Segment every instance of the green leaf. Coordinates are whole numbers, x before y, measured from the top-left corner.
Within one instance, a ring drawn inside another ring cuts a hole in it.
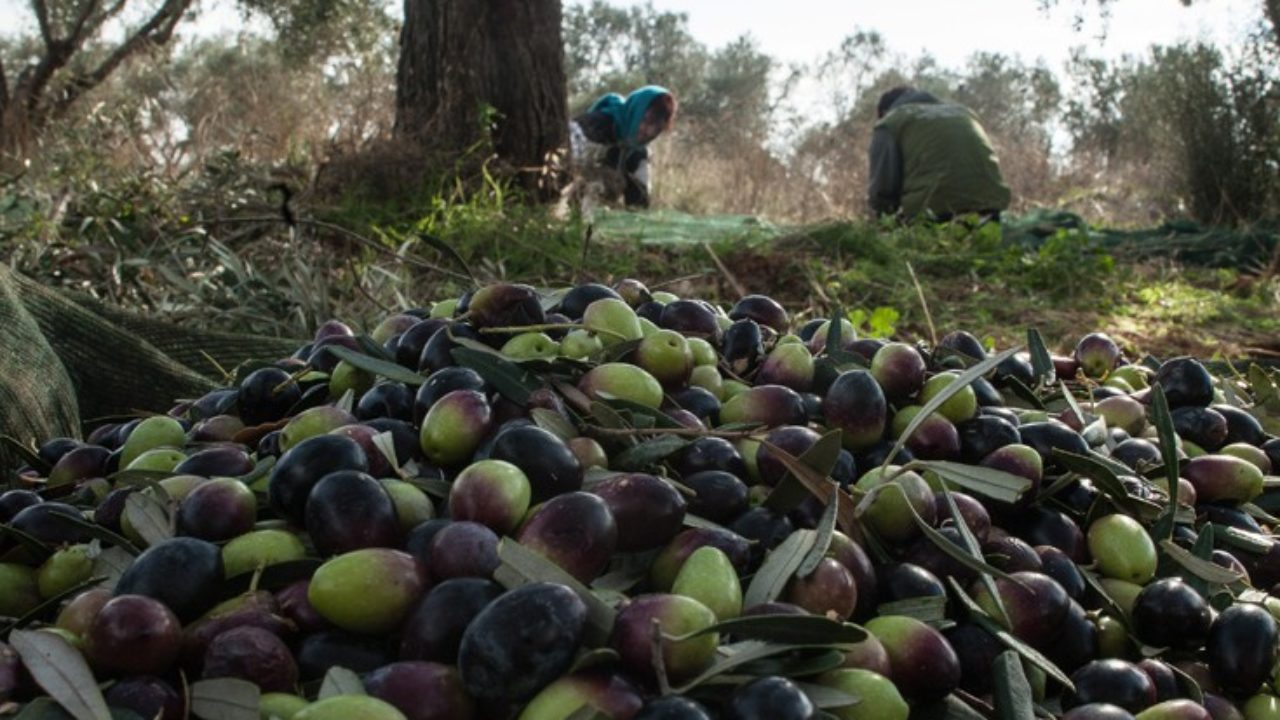
[[[651,470],[654,465],[690,445],[690,440],[683,437],[671,435],[661,435],[645,441],[619,453],[612,458],[610,464],[613,469],[636,472]]]
[[[1025,385],[1022,381],[1012,376],[1008,376],[1004,380],[1007,387],[1016,397],[1022,400],[1036,410],[1045,410],[1046,406],[1039,396],[1030,388]]]
[[[1200,531],[1191,552],[1197,557],[1203,560],[1211,561],[1214,545],[1215,535],[1214,526],[1210,523],[1206,523]]]
[[[907,468],[930,471],[946,482],[961,487],[967,491],[1009,504],[1016,503],[1033,485],[1030,479],[998,469],[949,461],[928,461],[916,460],[908,463]]]
[[[1162,510],[1158,504],[1129,495],[1123,484],[1111,467],[1092,456],[1086,456],[1064,451],[1059,448],[1053,448],[1051,456],[1069,470],[1089,479],[1126,514],[1147,521],[1153,520]]]
[[[8,435],[0,435],[0,444],[15,454],[26,464],[37,471],[41,477],[47,477],[52,467],[40,457],[36,450],[13,437]]]
[[[1043,387],[1053,384],[1056,379],[1056,374],[1051,357],[1040,333],[1035,327],[1027,330],[1027,345],[1034,374],[1038,384]]]
[[[685,426],[665,413],[655,408],[622,398],[610,398],[604,402],[620,411],[629,411],[634,418],[645,417],[651,418],[654,423],[652,427],[672,429],[683,429]]]
[[[546,582],[561,584],[575,591],[587,606],[588,614],[585,645],[592,648],[604,645],[612,632],[617,612],[590,589],[550,560],[509,538],[505,538],[499,543],[498,554],[502,564],[494,571],[494,579],[509,590],[531,583]]]
[[[1193,575],[1208,582],[1229,585],[1243,580],[1242,576],[1209,560],[1202,559],[1170,540],[1161,540],[1159,546],[1168,557]]]
[[[834,355],[843,351],[843,340],[842,336],[843,328],[843,314],[838,305],[834,310],[828,324],[825,346],[825,352],[829,355]]]
[[[950,491],[944,482],[942,488],[943,497],[948,506],[953,523],[961,537],[971,557],[979,561],[985,561],[980,544],[968,526],[958,508]],[[1011,622],[1000,593],[991,575],[983,572],[980,579],[996,606],[998,613],[997,621],[1007,628],[1011,628]]]
[[[317,698],[322,699],[342,695],[367,695],[364,685],[356,673],[344,667],[334,666],[327,671],[323,679]]]
[[[8,535],[16,541],[40,563],[52,556],[55,551],[49,545],[29,534],[7,524],[0,524],[0,535]]]
[[[1070,691],[1074,692],[1074,684],[1054,663],[1037,651],[1016,638],[988,616],[963,589],[953,576],[946,578],[960,603],[969,611],[971,618],[989,632],[996,636],[1006,647],[1016,652],[1029,662],[1039,668]]]
[[[1214,523],[1215,539],[1219,539],[1225,544],[1256,554],[1266,554],[1271,550],[1272,542],[1268,537],[1221,524]]]
[[[829,687],[809,682],[797,682],[795,683],[816,707],[822,709],[828,709],[850,707],[857,705],[861,700],[858,696]]]
[[[88,589],[102,583],[105,578],[101,576],[93,576],[71,587],[44,600],[38,605],[14,620],[0,627],[0,638],[15,628],[23,628],[35,621],[47,615],[51,615],[50,611],[59,608],[63,602]]]
[[[671,688],[675,692],[683,694],[721,675],[754,662],[779,655],[793,653],[799,650],[812,649],[826,651],[832,649],[829,643],[809,645],[779,644],[755,640],[748,640],[727,645],[721,645],[719,650],[721,657],[709,668],[693,679],[681,685]]]
[[[151,546],[173,537],[169,511],[159,500],[144,492],[132,492],[125,498],[124,514],[133,528],[146,543]]]
[[[1166,663],[1174,673],[1182,690],[1187,698],[1198,704],[1203,704],[1204,700],[1202,690],[1197,681],[1185,672],[1172,663]]]
[[[462,256],[457,250],[436,236],[422,232],[415,232],[414,237],[436,250],[459,266],[478,288],[481,283]]]
[[[357,334],[355,338],[362,351],[369,357],[390,362],[394,362],[394,358],[389,354],[383,346],[378,344],[369,336],[365,334]]]
[[[561,414],[547,408],[536,407],[529,410],[530,417],[537,426],[555,435],[565,442],[578,436],[578,432],[571,422],[565,419]]]
[[[947,600],[946,596],[920,596],[879,604],[876,610],[877,616],[906,616],[930,624],[936,624],[946,619]]]
[[[832,430],[823,436],[798,457],[798,461],[812,470],[814,475],[822,477],[824,484],[829,484],[828,478],[836,465],[842,448],[841,434],[840,430]],[[784,514],[796,508],[812,494],[804,482],[788,469],[784,476],[766,498],[763,505],[776,512]],[[770,445],[771,452],[777,448]]]
[[[1006,650],[997,656],[993,665],[993,699],[997,720],[1027,720],[1035,716],[1034,703],[1031,688],[1024,673],[1020,657],[1013,650]]]
[[[343,346],[334,344],[328,346],[329,352],[341,360],[361,370],[415,387],[422,384],[426,381],[426,377],[396,363],[370,356]]]
[[[840,622],[821,615],[760,615],[756,616],[744,616],[720,622],[706,628],[682,635],[669,635],[672,640],[681,641],[713,633],[732,636],[740,640],[758,640],[783,644],[806,645],[828,643],[854,644],[865,640],[867,632],[858,626],[850,623]]]
[[[806,577],[813,573],[828,551],[835,529],[837,516],[838,502],[829,500],[816,527],[817,536],[813,546],[800,564],[796,574],[800,577]]]
[[[1176,447],[1176,433],[1163,388],[1158,383],[1152,385],[1152,418],[1157,430],[1161,454],[1166,470],[1169,499],[1167,513],[1171,519],[1178,505],[1178,463]],[[1167,531],[1162,533],[1156,540],[1164,540],[1172,537],[1173,524],[1171,520],[1167,525]]]
[[[1003,361],[1017,352],[1019,348],[1013,347],[986,359],[963,371],[918,411],[904,430],[883,462],[882,467],[887,467],[903,448],[908,440],[924,421],[949,399]]]
[[[113,547],[101,551],[93,560],[91,573],[95,576],[104,577],[103,586],[113,591],[119,579],[131,565],[134,557],[121,548]]]
[[[1127,626],[1128,619],[1124,611],[1102,584],[1097,574],[1090,570],[1081,567],[1080,571],[1085,582],[1100,599],[1104,609],[1114,619]]]
[[[590,411],[593,418],[598,422],[601,427],[608,429],[633,429],[632,425],[616,410],[603,402],[597,401],[592,401],[590,405]]]
[[[111,714],[93,675],[80,652],[60,636],[48,632],[16,630],[9,635],[8,642],[21,659],[24,666],[41,688],[76,720],[110,720]]]
[[[80,516],[58,513],[50,513],[49,516],[55,523],[67,525],[77,528],[83,534],[109,544],[119,547],[133,556],[140,554],[140,550],[127,539],[103,526],[87,520]]]
[[[847,493],[840,490],[835,482],[828,478],[829,470],[825,473],[821,473],[776,445],[768,444],[772,456],[784,465],[788,473],[796,479],[812,495],[825,504],[831,502],[833,496],[837,503],[837,526],[847,532],[852,528],[854,521],[854,504],[852,499]],[[831,431],[838,435],[839,431]]]
[[[261,692],[258,686],[251,682],[235,678],[219,678],[197,681],[190,686],[190,708],[193,715],[204,720],[256,720],[259,716],[259,708]]]
[[[747,607],[775,600],[780,597],[787,584],[817,540],[817,534],[814,530],[802,529],[795,531],[785,540],[767,554],[762,565],[753,577],[744,594],[742,606]]]
[[[467,347],[460,347],[452,349],[451,354],[458,364],[474,370],[499,393],[522,407],[527,405],[529,396],[534,390],[542,388],[543,384],[537,377],[515,364],[495,354],[491,354]]]

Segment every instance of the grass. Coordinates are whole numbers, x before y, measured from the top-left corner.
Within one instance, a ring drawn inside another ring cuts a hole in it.
[[[671,212],[556,218],[545,209],[523,205],[485,175],[466,190],[442,184],[394,205],[355,198],[324,209],[295,208],[296,225],[281,223],[276,199],[265,196],[231,168],[222,176],[234,179],[189,195],[152,184],[121,190],[82,193],[70,203],[20,189],[0,198],[0,251],[19,269],[53,284],[93,293],[119,305],[199,327],[303,338],[332,316],[368,329],[388,313],[459,295],[477,282],[508,280],[549,287],[588,281],[611,283],[629,276],[677,294],[731,304],[743,293],[770,294],[785,305],[797,320],[828,316],[840,307],[864,333],[929,341],[928,311],[937,334],[963,328],[999,347],[1021,343],[1028,327],[1038,327],[1052,349],[1068,353],[1080,335],[1106,330],[1134,355],[1280,356],[1280,282],[1269,276],[1112,255],[1092,234],[1066,229],[1038,237],[1033,244],[1013,242],[992,225],[973,231],[961,226],[902,227],[865,221],[835,221],[799,227],[776,227],[744,216],[694,217]]]

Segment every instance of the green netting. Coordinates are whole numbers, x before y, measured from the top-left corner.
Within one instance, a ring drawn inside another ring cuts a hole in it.
[[[1060,231],[1082,231],[1114,256],[1135,260],[1165,258],[1185,263],[1210,267],[1229,267],[1247,271],[1261,269],[1269,264],[1280,234],[1280,220],[1265,221],[1245,229],[1205,227],[1186,220],[1168,221],[1157,227],[1138,230],[1095,229],[1077,214],[1054,210],[1035,210],[1022,215],[1004,214],[1001,224],[1004,242],[1035,250]],[[805,230],[800,227],[773,224],[755,217],[739,215],[698,216],[671,210],[640,212],[600,209],[591,218],[595,235],[598,239],[636,241],[649,244],[694,244],[704,242],[752,242],[772,239]]]
[[[701,216],[670,210],[640,212],[600,209],[595,212],[592,221],[595,236],[601,239],[638,241],[650,244],[691,244],[707,242],[767,240],[781,236],[795,229],[773,224],[755,217],[740,215],[723,215]]]
[[[1168,221],[1155,228],[1134,230],[1096,229],[1090,227],[1080,216],[1061,211],[1039,210],[1020,216],[1009,217],[1002,222],[1005,241],[1036,249],[1059,231],[1083,231],[1111,254],[1125,259],[1140,260],[1163,258],[1194,265],[1231,268],[1247,271],[1259,270],[1268,267],[1280,236],[1280,220],[1263,221],[1246,228],[1206,227],[1187,220]]]
[[[176,399],[195,397],[215,387],[222,376],[218,366],[229,368],[248,358],[284,356],[299,344],[295,341],[236,334],[194,331],[111,308],[87,297],[48,289],[0,264],[0,433],[29,446],[56,436],[79,436],[81,420],[125,413],[166,411]],[[18,463],[8,450],[0,449],[0,465],[8,472]]]

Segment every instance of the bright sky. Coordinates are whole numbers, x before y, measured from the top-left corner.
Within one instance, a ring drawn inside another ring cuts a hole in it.
[[[1152,44],[1199,38],[1230,45],[1260,18],[1260,0],[1198,0],[1188,9],[1177,0],[1113,0],[1106,39],[1099,42],[1095,34],[1103,28],[1094,0],[1058,0],[1058,7],[1048,12],[1039,10],[1040,0],[652,0],[655,9],[686,13],[694,37],[713,49],[748,33],[756,38],[764,51],[787,62],[812,62],[858,28],[879,31],[892,50],[913,57],[927,50],[945,66],[960,66],[971,53],[981,49],[1016,55],[1029,62],[1042,57],[1058,70],[1073,46],[1089,45],[1096,54],[1112,57],[1125,53],[1140,53]],[[241,19],[230,0],[206,0],[197,33],[235,30]],[[0,0],[0,34],[34,29],[27,0]],[[1087,19],[1083,32],[1072,31],[1072,19],[1079,12]],[[611,0],[616,5],[639,5],[643,0]],[[566,5],[587,5],[590,0],[565,0]],[[398,10],[399,0],[389,0]]]
[[[1041,57],[1058,71],[1074,46],[1088,45],[1095,54],[1111,57],[1140,53],[1153,44],[1170,44],[1178,40],[1202,38],[1232,45],[1261,14],[1260,0],[1197,0],[1189,9],[1176,0],[1114,0],[1105,40],[1095,37],[1103,27],[1094,0],[1059,0],[1057,9],[1041,12],[1039,0],[652,0],[655,9],[687,13],[693,36],[713,49],[748,33],[756,38],[765,52],[788,62],[810,62],[835,47],[858,28],[879,31],[891,50],[913,57],[927,50],[945,67],[959,67],[975,51],[984,50],[1016,55],[1029,62]],[[1086,23],[1081,33],[1073,30],[1073,17],[1082,12]],[[612,0],[617,5],[640,5],[637,0]],[[566,5],[588,5],[590,0],[566,0]]]

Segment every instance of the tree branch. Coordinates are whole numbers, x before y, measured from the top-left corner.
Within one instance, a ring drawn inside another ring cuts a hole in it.
[[[51,48],[57,40],[53,37],[52,28],[49,22],[48,9],[45,0],[32,0],[33,11],[36,16],[41,34],[47,48]]]
[[[97,86],[125,61],[144,48],[163,46],[169,41],[178,24],[194,0],[166,0],[162,6],[140,27],[90,72],[78,74],[71,78],[65,90],[52,108],[52,114],[56,116],[65,112],[69,106],[87,91]]]

